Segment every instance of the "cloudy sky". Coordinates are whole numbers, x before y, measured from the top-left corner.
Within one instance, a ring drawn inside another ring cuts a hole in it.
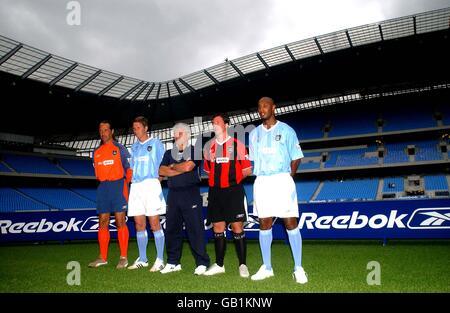
[[[283,44],[352,27],[450,6],[450,0],[102,0],[78,0],[80,7],[80,25],[68,25],[67,16],[74,18],[75,10],[67,7],[70,0],[0,0],[0,34],[51,53],[82,63],[132,77],[150,81],[162,81],[179,77],[222,62],[225,58],[232,59]]]

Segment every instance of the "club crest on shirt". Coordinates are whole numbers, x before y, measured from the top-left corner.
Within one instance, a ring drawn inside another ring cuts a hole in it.
[[[152,146],[147,146],[147,151],[150,152],[152,151]]]
[[[117,155],[117,150],[113,150],[112,153],[114,156]]]
[[[277,141],[280,141],[281,139],[281,134],[277,134],[275,137],[276,142]]]

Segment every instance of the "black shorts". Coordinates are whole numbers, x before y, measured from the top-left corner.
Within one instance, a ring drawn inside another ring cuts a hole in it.
[[[238,184],[227,188],[210,188],[208,195],[208,208],[207,213],[208,221],[214,223],[224,221],[228,223],[235,222],[242,222],[247,221],[245,192],[242,185]]]

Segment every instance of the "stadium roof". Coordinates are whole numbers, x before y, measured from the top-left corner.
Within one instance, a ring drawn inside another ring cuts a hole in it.
[[[356,99],[369,99],[374,95],[397,94],[406,90],[440,90],[449,88],[450,54],[450,8],[447,8],[345,30],[277,47],[223,63],[169,82],[158,83],[137,80],[57,57],[6,38],[0,38],[0,93],[4,109],[0,117],[0,132],[12,134],[35,136],[37,142],[67,141],[97,138],[98,122],[105,119],[113,120],[117,135],[129,133],[131,122],[138,115],[146,116],[150,122],[152,131],[166,129],[178,121],[191,123],[194,117],[207,118],[218,111],[243,113],[255,113],[258,98],[262,96],[272,96],[279,107],[295,107],[301,110],[312,108],[308,103],[316,103],[320,106],[334,103],[333,99],[338,99],[356,96]],[[368,103],[360,102],[362,107]]]
[[[195,92],[211,86],[219,86],[224,82],[238,78],[244,78],[252,73],[264,70],[269,70],[276,66],[320,55],[345,49],[419,34],[448,29],[450,24],[450,8],[437,10],[361,26],[331,33],[283,45],[224,62],[188,75],[162,82],[149,82],[106,71],[57,56],[0,35],[0,71],[13,74],[23,79],[29,79],[39,81],[49,85],[69,88],[75,92],[79,91],[126,100],[157,100],[170,98]]]

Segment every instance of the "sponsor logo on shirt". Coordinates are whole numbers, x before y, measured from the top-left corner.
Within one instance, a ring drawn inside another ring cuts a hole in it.
[[[101,162],[98,162],[98,165],[102,165],[106,166],[115,164],[114,163],[114,160],[105,160]]]
[[[217,163],[228,163],[229,161],[229,157],[217,157],[215,161]]]
[[[260,151],[262,152],[260,153],[267,154],[275,154],[276,152],[276,151],[275,147],[261,147]]]
[[[141,157],[137,157],[137,161],[148,161],[149,160],[149,156],[139,156]]]

